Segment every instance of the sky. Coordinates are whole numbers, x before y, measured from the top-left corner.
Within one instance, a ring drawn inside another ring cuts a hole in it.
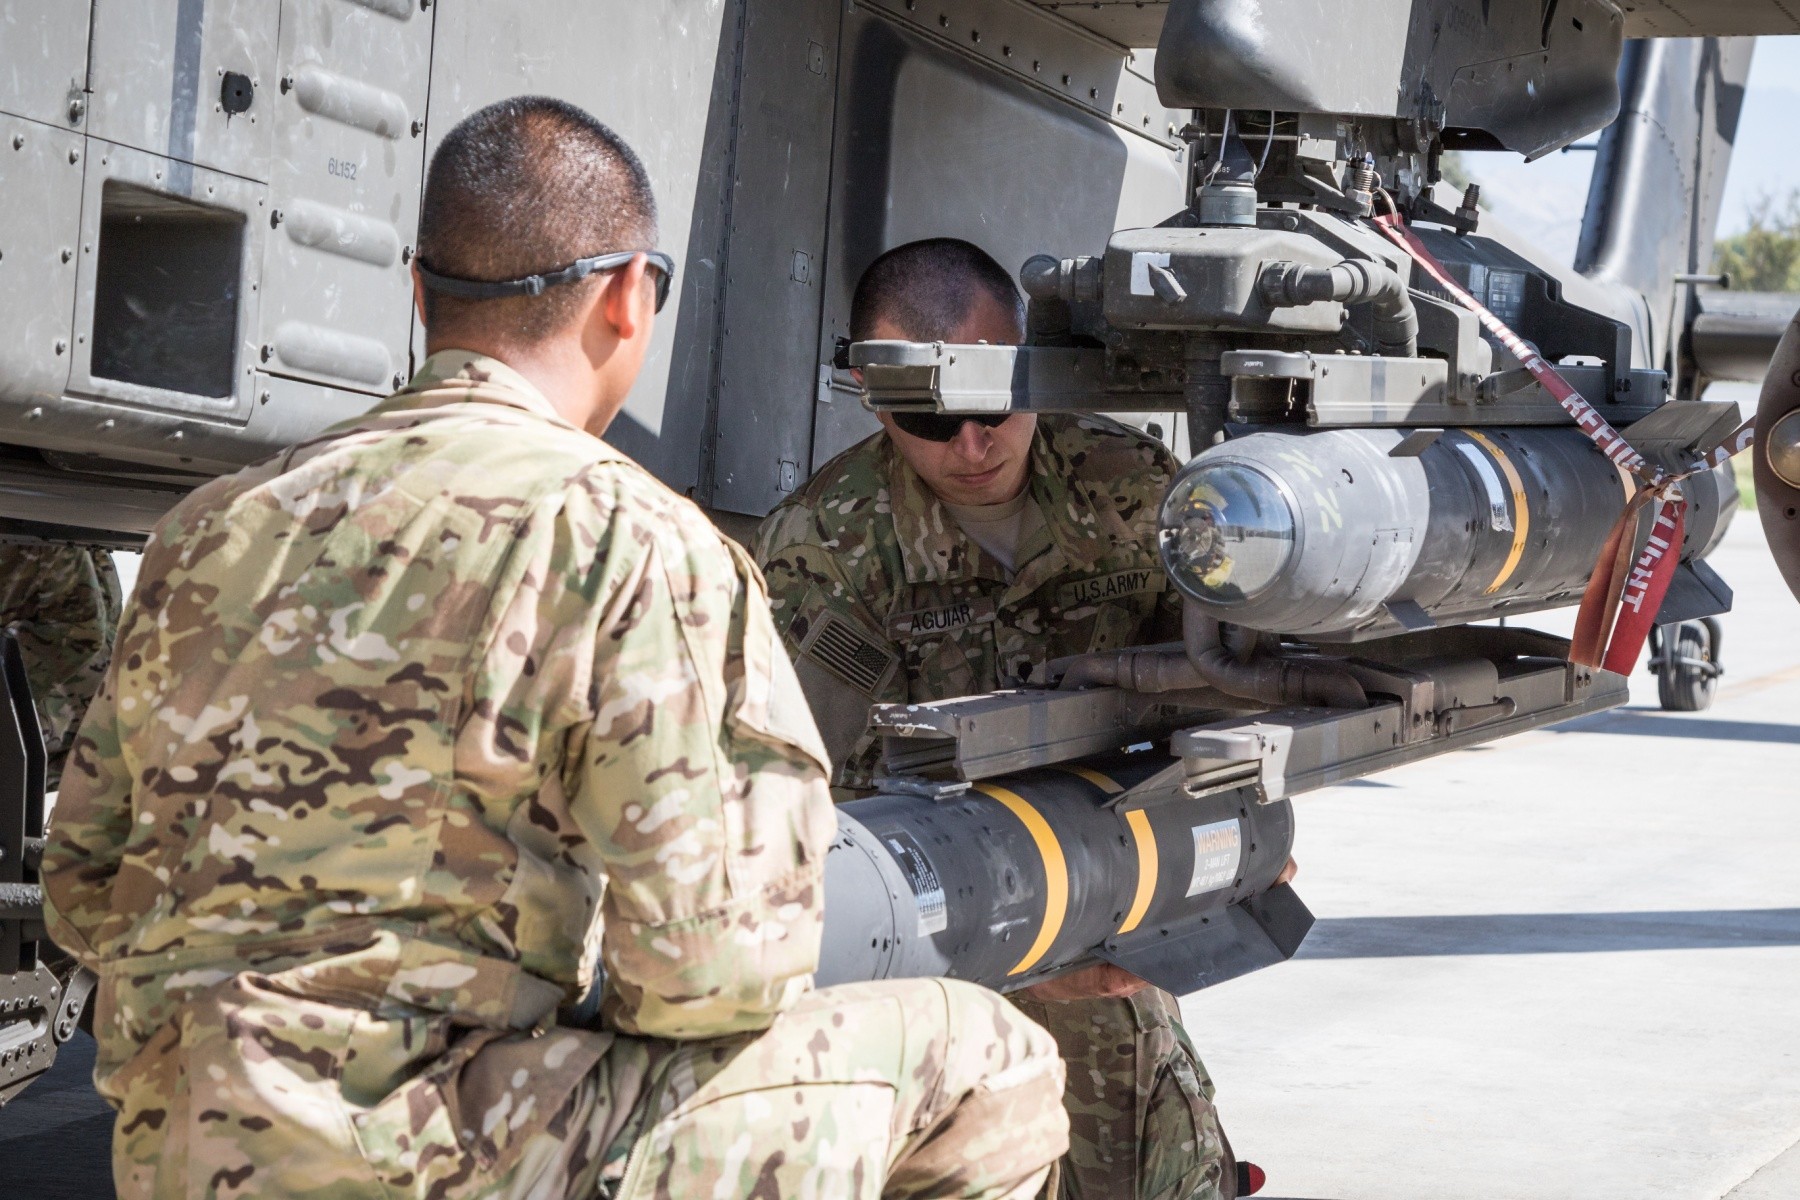
[[[1800,37],[1761,38],[1753,62],[1720,224],[1721,237],[1743,231],[1759,196],[1784,197],[1800,185],[1800,143],[1796,140],[1793,116],[1800,111]],[[1529,165],[1520,156],[1507,153],[1463,154],[1462,161],[1471,178],[1482,185],[1486,205],[1504,222],[1568,261],[1573,259],[1593,161],[1592,153],[1556,153]]]

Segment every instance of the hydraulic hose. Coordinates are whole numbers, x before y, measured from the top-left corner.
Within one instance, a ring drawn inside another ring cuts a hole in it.
[[[1368,701],[1362,685],[1346,672],[1327,663],[1283,657],[1269,651],[1258,637],[1238,638],[1235,649],[1224,644],[1219,623],[1189,604],[1184,612],[1184,644],[1180,647],[1156,647],[1081,656],[1069,662],[1058,687],[1063,690],[1110,686],[1144,695],[1210,689],[1229,697],[1269,707],[1308,706],[1355,709],[1367,707]]]
[[[1133,692],[1152,694],[1207,688],[1208,684],[1181,647],[1149,647],[1128,651],[1085,655],[1071,662],[1059,685],[1063,691],[1091,687],[1116,687]]]
[[[1310,267],[1290,262],[1270,263],[1261,273],[1258,286],[1265,301],[1277,307],[1294,307],[1333,300],[1348,305],[1371,304],[1378,352],[1385,356],[1416,357],[1419,326],[1418,316],[1407,285],[1398,273],[1383,264],[1365,260],[1347,259],[1329,268]]]
[[[1262,653],[1244,662],[1222,643],[1219,622],[1207,616],[1191,602],[1184,609],[1184,637],[1186,654],[1205,683],[1226,694],[1277,707],[1300,705],[1350,709],[1367,708],[1368,700],[1362,685],[1346,672],[1330,665]]]

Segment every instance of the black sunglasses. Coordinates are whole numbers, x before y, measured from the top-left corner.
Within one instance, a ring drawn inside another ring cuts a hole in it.
[[[951,414],[894,413],[892,415],[895,426],[911,436],[937,443],[948,443],[957,436],[965,422],[971,422],[986,428],[997,428],[1016,414],[1010,413],[976,416]]]
[[[672,257],[660,251],[626,251],[579,259],[562,268],[513,280],[495,281],[468,280],[439,274],[428,268],[421,259],[418,263],[419,278],[430,291],[462,299],[479,300],[516,296],[538,296],[550,287],[575,282],[593,275],[622,268],[641,253],[647,257],[649,267],[656,272],[656,311],[661,313],[671,292],[676,270]]]

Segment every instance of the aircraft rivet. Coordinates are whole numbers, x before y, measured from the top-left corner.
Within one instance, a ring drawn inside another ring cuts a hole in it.
[[[60,356],[66,353],[68,347],[66,340],[59,339],[55,342],[54,349],[56,355]]]
[[[67,263],[71,261],[73,257],[73,250],[65,247],[61,252],[61,262]]]
[[[25,138],[23,134],[15,134],[12,140],[12,146],[15,151],[23,150],[25,142]]]

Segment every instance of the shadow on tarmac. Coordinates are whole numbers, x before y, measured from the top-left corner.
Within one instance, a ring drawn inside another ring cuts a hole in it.
[[[1317,921],[1296,957],[1300,959],[1343,959],[1391,957],[1579,953],[1681,949],[1708,949],[1800,945],[1800,908],[1600,913],[1491,914],[1453,916],[1322,918]]]
[[[114,1200],[110,1153],[113,1113],[93,1088],[91,1080],[96,1044],[86,1034],[80,1034],[60,1049],[51,1071],[28,1087],[12,1105],[0,1110],[0,1198],[23,1200]]]
[[[1782,744],[1800,744],[1800,725],[1702,718],[1642,709],[1624,709],[1577,719],[1554,727],[1551,732],[1600,734]]]

